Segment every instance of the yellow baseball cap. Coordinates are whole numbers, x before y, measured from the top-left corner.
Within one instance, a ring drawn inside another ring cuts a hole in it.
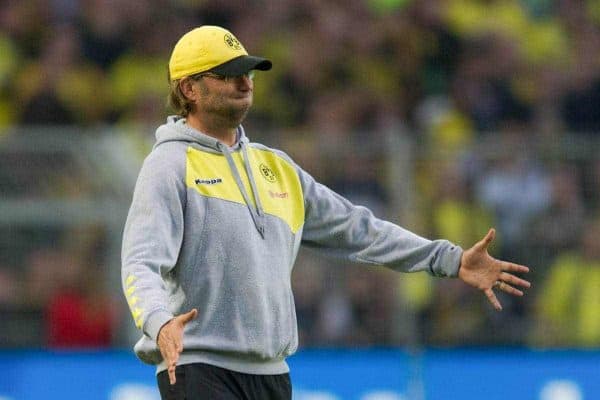
[[[271,70],[272,62],[264,58],[249,55],[243,46],[231,32],[219,26],[206,25],[194,29],[182,36],[174,47],[169,63],[169,72],[171,81],[199,73],[210,71],[221,75],[234,76],[242,75],[254,69],[263,70]]]

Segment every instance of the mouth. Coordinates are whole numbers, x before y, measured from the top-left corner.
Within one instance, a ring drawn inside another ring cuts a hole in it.
[[[245,98],[253,95],[253,90],[249,89],[251,90],[239,90],[234,93],[236,98]]]
[[[236,100],[242,100],[249,99],[253,96],[252,95],[249,91],[249,93],[241,94],[242,95],[233,96],[232,98]]]

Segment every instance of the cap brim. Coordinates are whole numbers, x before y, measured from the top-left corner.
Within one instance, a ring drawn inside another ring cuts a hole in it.
[[[222,75],[231,76],[237,76],[245,74],[252,70],[259,70],[266,71],[272,69],[272,62],[264,58],[252,56],[240,56],[213,68],[209,71]]]

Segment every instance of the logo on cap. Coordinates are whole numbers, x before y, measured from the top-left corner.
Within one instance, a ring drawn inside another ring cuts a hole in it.
[[[241,48],[241,44],[232,34],[228,33],[224,35],[224,40],[226,44],[230,47],[235,50],[240,50]]]

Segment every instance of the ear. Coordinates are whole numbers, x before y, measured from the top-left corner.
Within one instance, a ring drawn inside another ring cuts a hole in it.
[[[198,94],[198,90],[196,85],[194,85],[195,81],[192,79],[188,77],[182,79],[179,83],[179,87],[181,91],[181,92],[188,100],[192,101],[196,101],[197,99]]]

